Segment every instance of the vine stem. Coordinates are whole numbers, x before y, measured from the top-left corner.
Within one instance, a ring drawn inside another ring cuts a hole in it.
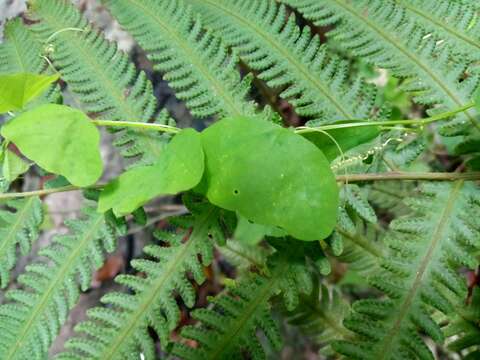
[[[416,180],[439,181],[446,181],[465,180],[473,181],[480,180],[480,172],[455,173],[433,172],[388,172],[384,173],[376,173],[358,174],[342,175],[336,176],[337,182],[345,182],[376,181],[401,180]]]
[[[480,172],[454,173],[430,172],[387,172],[385,173],[371,173],[361,174],[339,175],[336,176],[336,181],[339,182],[347,183],[366,181],[391,181],[396,180],[439,181],[453,181],[457,180],[474,181],[480,181]],[[104,187],[107,185],[102,183],[83,188],[72,185],[48,189],[24,192],[16,192],[0,194],[0,200],[7,200],[35,196],[41,196],[56,193],[80,190],[89,189],[99,189]]]
[[[427,118],[396,120],[374,121],[364,121],[364,119],[354,120],[342,120],[345,121],[356,121],[354,122],[347,122],[339,124],[325,125],[317,127],[298,127],[295,132],[299,134],[306,133],[310,133],[316,131],[316,129],[326,130],[330,130],[355,127],[376,126],[410,125],[419,126],[424,126],[431,123],[451,117],[458,113],[465,111],[475,106],[476,105],[472,102],[450,111],[441,113]]]
[[[351,120],[343,120],[345,123],[337,124],[325,125],[317,127],[304,127],[304,126],[295,128],[295,133],[300,134],[307,133],[330,130],[356,127],[377,126],[411,125],[416,126],[424,126],[430,123],[445,119],[453,116],[458,113],[465,111],[475,106],[476,105],[472,102],[453,110],[445,112],[426,118],[395,120],[373,121],[365,121],[365,119]],[[95,120],[92,120],[92,123],[98,126],[121,127],[125,128],[126,127],[137,128],[143,130],[149,130],[172,133],[178,133],[182,129],[172,126],[160,124],[131,121]]]
[[[121,127],[125,128],[126,127],[137,128],[143,130],[152,130],[156,131],[173,133],[177,133],[181,131],[181,129],[173,126],[165,125],[161,124],[140,122],[130,121],[124,121],[102,120],[91,120],[92,123],[98,126]]]

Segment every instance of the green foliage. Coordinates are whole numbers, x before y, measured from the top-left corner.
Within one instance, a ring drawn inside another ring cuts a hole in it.
[[[466,360],[474,360],[480,355],[480,351],[478,347],[480,344],[480,310],[479,306],[480,300],[480,291],[478,288],[474,288],[470,303],[460,305],[456,312],[456,315],[443,330],[446,337],[453,339],[448,345],[448,348],[456,352],[465,352],[469,353],[465,357]]]
[[[10,278],[10,271],[15,265],[17,258],[17,245],[22,255],[26,255],[30,252],[32,244],[37,240],[40,226],[43,219],[43,214],[41,202],[38,197],[30,197],[32,198],[14,200],[10,201],[6,204],[12,211],[5,209],[0,212],[0,217],[2,224],[0,231],[0,282],[2,289],[8,285]]]
[[[103,264],[105,251],[110,252],[114,251],[116,247],[115,227],[101,214],[96,213],[93,208],[88,207],[84,209],[85,219],[68,221],[68,225],[71,231],[68,235],[57,236],[50,245],[41,249],[39,253],[43,259],[27,265],[24,273],[19,276],[18,281],[22,288],[9,290],[5,294],[6,302],[0,306],[0,330],[2,334],[0,341],[0,351],[3,359],[44,359],[50,346],[67,319],[68,313],[75,305],[80,295],[78,283],[83,291],[87,290],[90,286],[93,270],[98,268]]]
[[[40,95],[49,88],[52,83],[58,80],[59,76],[58,74],[49,76],[29,73],[18,73],[11,75],[0,75],[0,113],[4,113],[10,111],[23,109],[27,104]]]
[[[360,126],[356,127],[349,127],[342,129],[337,129],[306,132],[301,135],[313,143],[323,152],[325,156],[330,162],[349,150],[368,142],[376,138],[380,135],[380,129],[376,126],[369,126],[363,127]]]
[[[104,264],[106,253],[116,250],[116,236],[127,234],[129,251],[133,233],[145,231],[143,257],[133,259],[116,281],[117,292],[108,292],[76,327],[57,359],[233,359],[302,356],[301,344],[329,359],[433,359],[433,351],[446,358],[477,359],[480,352],[478,270],[480,259],[480,198],[475,170],[480,169],[479,82],[479,6],[471,0],[103,0],[104,7],[139,44],[133,61],[112,43],[67,0],[30,0],[28,11],[5,25],[5,42],[0,45],[0,110],[9,112],[2,116],[0,198],[5,200],[0,211],[0,286],[7,289],[0,297],[0,359],[41,360],[53,355],[50,348],[79,298],[91,285],[93,272]],[[83,208],[80,220],[67,220],[68,234],[54,236],[23,269],[17,258],[30,254],[43,220],[42,195],[70,189],[70,183],[84,187],[84,196],[92,201]],[[90,188],[103,172],[98,150],[99,132],[93,125],[109,126],[128,169],[99,191]],[[197,121],[177,127],[158,101],[149,77],[166,80]],[[175,211],[189,214],[164,220],[164,205],[142,208],[152,197],[182,193],[183,208],[175,201]],[[69,107],[44,103],[59,103],[60,87]],[[44,170],[58,174],[52,181]],[[27,163],[17,150],[34,162]]]
[[[327,161],[323,154],[305,139],[289,131],[271,123],[256,118],[232,118],[223,120],[213,125],[202,133],[202,142],[207,160],[204,180],[200,187],[205,189],[207,198],[214,204],[226,209],[239,212],[244,217],[260,224],[279,226],[295,237],[302,240],[316,240],[325,238],[331,233],[336,221],[336,211],[338,204],[338,192],[336,183]]]
[[[103,0],[111,12],[119,21],[136,39],[145,51],[157,70],[163,73],[170,86],[176,90],[176,96],[184,101],[193,114],[199,117],[205,117],[219,114],[226,116],[253,115],[255,111],[255,105],[251,102],[246,101],[245,97],[249,90],[251,77],[247,76],[242,79],[236,68],[238,61],[236,54],[230,54],[223,42],[213,31],[204,31],[202,22],[182,0],[166,1],[140,0]]]
[[[330,346],[333,341],[353,338],[354,334],[343,326],[343,321],[350,312],[350,306],[342,297],[342,293],[337,289],[328,287],[316,281],[314,288],[310,294],[301,296],[299,306],[292,312],[285,311],[285,315],[288,319],[289,324],[298,327],[302,333],[313,338],[322,348],[321,353],[326,356],[333,356],[333,351]]]
[[[43,52],[42,44],[33,35],[22,23],[21,19],[11,19],[5,24],[4,33],[4,37],[5,41],[0,45],[0,74],[7,75],[22,73],[41,74],[51,74],[55,71],[48,67],[45,58],[41,56]],[[42,96],[38,99],[37,103],[50,102],[57,102],[60,95],[58,86],[51,86],[49,90]]]
[[[195,292],[192,284],[187,278],[186,274],[191,273],[195,282],[200,285],[205,279],[202,266],[208,265],[212,260],[213,243],[209,235],[219,232],[215,230],[219,225],[216,218],[216,209],[209,205],[200,205],[201,214],[191,216],[180,221],[190,229],[178,234],[158,232],[156,236],[168,246],[149,245],[143,250],[152,260],[142,259],[134,260],[131,265],[144,276],[121,275],[116,278],[117,282],[131,289],[131,293],[110,293],[102,298],[102,302],[111,306],[107,308],[92,308],[88,313],[90,319],[76,326],[76,330],[88,336],[73,338],[66,343],[66,352],[59,355],[57,359],[82,359],[86,357],[98,359],[137,359],[140,351],[148,359],[155,359],[155,345],[149,334],[149,328],[153,329],[159,337],[162,345],[166,346],[169,342],[170,333],[178,324],[180,313],[173,294],[178,293],[186,305],[191,308],[195,302]]]
[[[394,220],[386,242],[389,247],[389,253],[382,262],[383,271],[372,276],[370,283],[386,294],[389,298],[380,300],[368,299],[356,301],[353,305],[354,312],[345,323],[346,327],[360,335],[357,341],[337,342],[334,347],[338,351],[352,359],[389,359],[404,358],[433,359],[433,356],[417,332],[422,331],[437,343],[443,342],[444,337],[438,324],[432,320],[430,313],[434,309],[449,315],[457,304],[462,302],[466,294],[466,289],[463,279],[454,271],[461,265],[473,268],[478,265],[477,260],[470,255],[471,249],[480,247],[479,237],[480,223],[469,215],[479,210],[480,200],[475,188],[460,181],[453,184],[435,184],[423,185],[423,196],[409,201],[415,213],[407,217]]]
[[[284,89],[280,95],[292,104],[298,114],[326,123],[331,123],[338,120],[369,118],[372,108],[372,89],[363,83],[362,79],[358,79],[352,84],[345,84],[347,66],[344,61],[328,53],[325,47],[320,45],[319,36],[313,36],[310,28],[306,27],[301,30],[296,24],[295,15],[290,15],[285,23],[287,14],[284,6],[279,6],[272,0],[192,0],[195,9],[201,12],[207,27],[222,34],[224,42],[238,52],[240,59],[256,72],[258,77],[271,87]]]
[[[125,54],[118,50],[115,44],[109,42],[83,18],[79,12],[65,0],[37,0],[32,3],[30,14],[38,22],[31,28],[47,47],[49,57],[72,93],[79,102],[84,111],[106,117],[111,120],[148,121],[155,118],[158,123],[169,124],[173,122],[163,111],[156,118],[157,102],[153,94],[153,87],[144,72],[139,72]],[[136,164],[150,164],[156,161],[165,144],[166,137],[139,130],[129,130],[121,132],[117,144],[123,148],[123,155],[134,160]]]
[[[2,174],[6,181],[10,183],[26,172],[30,168],[30,164],[26,162],[12,151],[6,148],[1,156],[3,161],[2,168]]]
[[[99,132],[86,115],[79,111],[65,106],[50,104],[45,104],[21,114],[2,127],[0,133],[6,140],[14,143],[26,157],[34,161],[45,170],[62,175],[74,185],[81,186],[88,186],[94,184],[102,174],[103,166],[99,150],[100,136]]]
[[[425,21],[418,22],[418,16],[413,16],[400,4],[413,1],[375,0],[360,0],[352,2],[345,0],[328,0],[319,2],[315,0],[281,0],[296,9],[315,24],[321,26],[335,25],[328,35],[343,48],[379,67],[390,70],[396,77],[407,78],[404,89],[412,93],[416,102],[434,108],[429,112],[436,113],[469,103],[472,93],[478,87],[478,72],[472,72],[466,81],[460,81],[468,63],[458,55],[453,64],[449,46],[441,46],[437,44],[438,37],[429,35],[429,31],[424,28]],[[480,125],[473,110],[468,110],[456,117],[443,127],[442,133],[452,135],[470,131],[469,124],[480,131]],[[424,8],[437,8],[433,14],[445,11],[451,12],[435,2],[423,1],[414,1],[417,5],[422,2]],[[436,29],[444,27],[446,23],[442,15],[441,25],[435,24]],[[447,44],[453,46],[459,42],[456,36],[455,41]],[[442,40],[446,31],[440,31]],[[431,21],[428,21],[427,29],[431,28]],[[465,14],[465,20],[469,15],[470,11]],[[466,24],[460,19],[459,24]],[[431,16],[431,12],[423,12]],[[447,2],[442,0],[443,5]]]
[[[304,273],[305,268],[296,266],[294,261],[286,261],[285,254],[279,253],[270,260],[271,272],[265,277],[253,275],[237,282],[225,292],[210,300],[214,308],[194,311],[193,316],[200,322],[200,326],[188,326],[184,328],[181,335],[185,338],[194,340],[200,345],[196,348],[192,348],[182,343],[176,343],[172,353],[183,359],[242,359],[242,351],[245,351],[252,359],[260,359],[265,357],[260,340],[257,333],[261,331],[274,348],[279,348],[281,344],[277,327],[269,311],[270,306],[268,300],[278,292],[286,293],[286,306],[291,310],[297,306],[299,293],[309,294],[312,290],[311,278]]]
[[[131,213],[151,199],[162,194],[174,194],[191,189],[199,183],[204,171],[204,157],[199,133],[191,129],[185,129],[176,135],[167,146],[155,164],[149,166],[137,167],[126,172],[105,187],[100,196],[98,210],[103,213],[111,208],[117,217]]]

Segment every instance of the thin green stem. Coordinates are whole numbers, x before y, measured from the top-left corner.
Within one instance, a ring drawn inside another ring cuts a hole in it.
[[[299,134],[338,129],[357,127],[376,126],[385,127],[399,125],[409,125],[422,127],[430,123],[445,119],[453,116],[458,113],[465,111],[475,106],[473,102],[472,102],[459,108],[430,117],[426,118],[413,119],[395,120],[373,121],[365,121],[365,119],[347,120],[344,123],[327,125],[316,127],[299,127],[295,129],[295,133]],[[148,130],[172,133],[178,133],[182,129],[172,126],[160,124],[131,121],[94,120],[91,122],[97,126],[124,127],[137,128],[143,130]]]
[[[130,121],[124,121],[102,120],[92,120],[92,123],[98,126],[120,127],[124,128],[126,127],[137,128],[143,130],[152,130],[156,131],[174,133],[178,133],[182,129],[172,126],[166,125],[153,123],[149,123]]]
[[[441,181],[453,181],[457,180],[476,181],[480,180],[480,172],[458,173],[428,172],[401,172],[393,171],[395,172],[378,173],[356,174],[344,175],[340,175],[336,177],[337,182],[347,182],[374,181],[409,180]]]
[[[340,175],[336,175],[336,181],[342,183],[349,182],[347,183],[366,181],[384,181],[401,180],[434,181],[453,181],[457,180],[474,181],[480,181],[480,172],[456,173],[428,172],[403,172],[391,171],[393,172]],[[26,197],[47,195],[53,193],[64,192],[87,189],[99,189],[105,187],[107,184],[96,184],[85,188],[83,188],[71,185],[55,188],[32,191],[24,192],[17,192],[0,194],[0,201]]]
[[[353,120],[356,122],[351,122],[352,120],[344,120],[348,122],[337,124],[327,125],[316,127],[298,127],[295,132],[299,134],[314,132],[318,130],[330,130],[355,127],[376,126],[388,126],[401,125],[424,126],[428,124],[454,116],[454,115],[467,110],[475,106],[476,105],[472,102],[463,106],[453,110],[435,115],[427,118],[397,120],[373,121],[364,121],[364,119]]]

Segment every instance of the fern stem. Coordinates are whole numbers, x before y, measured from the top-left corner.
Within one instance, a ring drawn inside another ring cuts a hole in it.
[[[383,173],[370,173],[362,174],[340,175],[336,176],[337,182],[346,182],[375,181],[398,180],[415,180],[438,181],[453,181],[458,180],[473,181],[480,180],[480,172],[457,173],[437,172],[387,172]]]
[[[98,126],[123,127],[122,128],[130,127],[137,128],[144,130],[152,130],[156,131],[173,133],[177,133],[181,131],[181,129],[173,126],[165,125],[161,124],[140,122],[130,121],[125,121],[103,120],[92,120],[92,123]]]
[[[353,120],[344,120],[344,123],[320,126],[318,127],[299,127],[294,131],[298,134],[302,134],[314,132],[320,130],[330,130],[348,128],[370,126],[382,126],[403,125],[424,126],[431,123],[449,118],[455,115],[455,114],[463,112],[475,106],[476,105],[472,102],[450,111],[441,113],[427,118],[394,120],[374,121],[366,121],[363,119],[354,120],[355,122],[350,122]]]
[[[439,172],[403,172],[391,171],[393,172],[377,173],[372,173],[344,175],[336,175],[336,182],[349,182],[347,183],[366,181],[378,181],[399,180],[452,181],[458,180],[473,181],[480,180],[480,172],[455,173]],[[23,192],[16,192],[0,194],[0,201],[8,200],[18,198],[22,198],[36,196],[41,196],[55,193],[73,191],[87,189],[99,189],[105,187],[106,184],[102,183],[83,188],[71,185],[61,187]]]

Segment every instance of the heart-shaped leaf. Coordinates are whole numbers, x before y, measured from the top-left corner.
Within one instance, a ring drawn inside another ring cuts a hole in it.
[[[335,178],[323,153],[307,140],[291,131],[260,119],[252,118],[229,118],[216,123],[201,133],[206,160],[205,177],[201,187],[205,192],[208,199],[214,204],[229,210],[236,211],[249,220],[259,224],[279,226],[296,238],[303,240],[317,240],[327,237],[335,227],[338,204],[338,189]]]
[[[199,133],[192,129],[185,129],[176,135],[166,147],[158,160],[154,165],[139,167],[129,170],[107,185],[100,195],[98,210],[103,213],[111,208],[117,217],[131,213],[150,200],[160,195],[173,194],[188,190],[196,186],[201,179],[204,169],[204,157]]]
[[[103,167],[99,149],[100,136],[97,129],[86,115],[81,112],[70,107],[52,104],[46,104],[21,114],[3,126],[0,132],[3,137],[17,146],[24,155],[46,170],[53,173],[63,175],[71,184],[84,187],[94,184],[101,176]]]
[[[58,80],[60,74],[48,75],[44,75],[28,73],[16,73],[18,74],[6,75],[0,75],[0,113],[11,111],[24,109],[25,105],[43,93],[54,82]]]

